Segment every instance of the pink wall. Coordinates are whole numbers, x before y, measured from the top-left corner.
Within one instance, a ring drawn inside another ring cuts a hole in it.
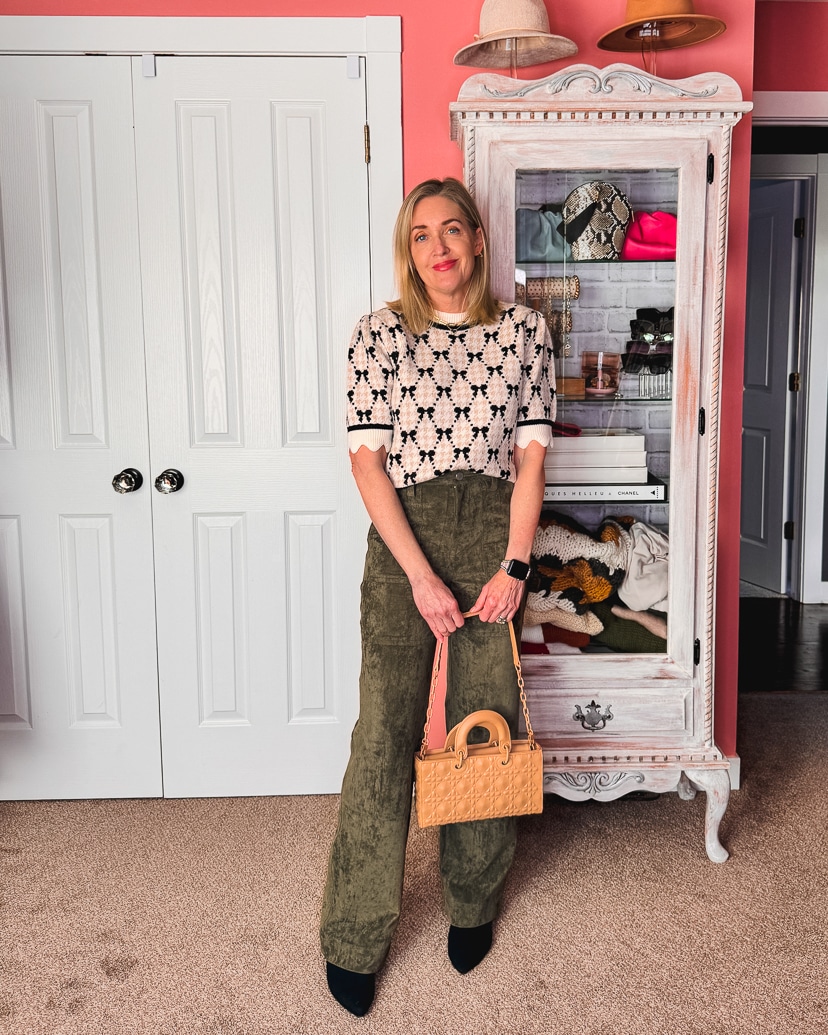
[[[406,189],[428,176],[461,175],[461,155],[448,136],[448,106],[464,79],[477,70],[452,65],[453,54],[477,33],[481,0],[279,0],[12,0],[0,0],[0,15],[165,16],[332,16],[401,15],[403,30],[403,93],[404,171]],[[716,735],[720,747],[731,755],[736,749],[741,404],[750,136],[749,118],[736,127],[731,175],[733,190],[730,211],[726,321],[723,378],[723,401],[718,590],[717,594]],[[754,0],[696,0],[696,11],[722,18],[729,28],[721,37],[694,47],[658,55],[657,75],[676,79],[712,69],[729,74],[740,83],[746,99],[753,96]],[[581,50],[574,60],[602,67],[620,60],[641,66],[641,60],[598,50],[593,41],[625,20],[626,0],[557,0],[548,4],[552,31],[574,40]],[[538,78],[563,66],[562,62],[521,71],[525,78]],[[815,8],[815,4],[759,3],[758,8]]]
[[[773,0],[756,3],[755,91],[828,91],[828,63],[825,56],[825,49],[828,42],[828,4],[811,2],[782,2]]]
[[[360,17],[368,15],[397,15],[402,17],[403,50],[403,105],[405,177],[406,190],[429,176],[457,175],[461,169],[459,151],[448,137],[448,103],[456,98],[460,84],[477,69],[453,66],[452,55],[478,32],[481,0],[343,0],[123,0],[0,0],[0,15],[171,16],[297,17],[301,16]],[[725,34],[713,41],[658,56],[657,75],[675,79],[711,69],[728,73],[740,83],[746,96],[750,96],[753,61],[753,0],[697,0],[696,10],[722,18],[729,25]],[[552,31],[576,41],[580,53],[570,60],[602,66],[618,61],[641,65],[634,57],[598,50],[593,41],[624,21],[626,0],[547,0]],[[560,62],[521,70],[524,78],[539,78],[572,62]]]

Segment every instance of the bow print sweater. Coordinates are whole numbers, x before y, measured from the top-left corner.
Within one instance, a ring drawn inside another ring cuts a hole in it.
[[[481,325],[433,323],[423,335],[413,336],[398,313],[386,308],[364,316],[356,326],[349,349],[347,396],[347,421],[350,451],[354,452],[363,444],[374,450],[384,446],[387,452],[386,471],[396,488],[420,483],[449,472],[470,471],[504,479],[514,479],[513,449],[534,440],[549,445],[556,407],[552,343],[542,315],[518,304],[507,304],[494,324]]]

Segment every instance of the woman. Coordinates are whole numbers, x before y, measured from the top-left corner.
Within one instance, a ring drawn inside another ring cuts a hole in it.
[[[476,708],[499,710],[515,733],[519,700],[507,622],[519,615],[544,490],[544,459],[554,417],[554,379],[551,343],[542,317],[523,306],[498,303],[491,294],[486,238],[475,203],[462,183],[451,178],[420,183],[405,199],[395,226],[394,251],[399,300],[359,321],[349,351],[348,428],[352,471],[371,520],[361,604],[362,660],[359,719],[354,730],[322,910],[321,940],[330,991],[348,1011],[362,1016],[373,1002],[376,972],[383,963],[398,920],[411,804],[413,756],[421,740],[436,638],[448,644],[446,715],[449,728]],[[488,952],[503,886],[514,854],[516,821],[510,818],[449,825],[440,829],[440,864],[446,913],[449,918],[448,955],[461,974],[471,970]]]

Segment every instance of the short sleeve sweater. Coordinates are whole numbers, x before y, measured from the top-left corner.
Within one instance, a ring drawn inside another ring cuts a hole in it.
[[[551,340],[543,318],[533,310],[517,304],[505,305],[497,321],[489,325],[450,325],[434,322],[423,335],[413,335],[398,312],[385,308],[363,317],[356,327],[349,349],[347,401],[347,427],[364,442],[369,431],[373,449],[383,444],[387,451],[386,471],[396,488],[421,483],[448,472],[468,470],[504,479],[514,479],[513,446],[536,439],[547,446],[555,416],[555,383]]]

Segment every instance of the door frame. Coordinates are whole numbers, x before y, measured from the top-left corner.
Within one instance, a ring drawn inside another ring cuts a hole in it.
[[[825,406],[828,399],[828,356],[825,349],[811,348],[815,329],[825,327],[828,320],[828,297],[825,292],[814,291],[815,283],[824,283],[828,273],[828,155],[755,155],[751,162],[751,179],[795,179],[803,183],[805,193],[806,238],[802,256],[801,310],[798,331],[799,370],[803,386],[786,449],[791,459],[792,499],[792,519],[795,528],[789,575],[789,596],[803,603],[828,603],[828,581],[823,576],[823,558],[827,552],[828,523],[825,516],[827,419]]]
[[[803,323],[801,331],[801,371],[805,388],[796,429],[795,506],[797,510],[793,517],[801,533],[795,540],[792,561],[790,596],[803,603],[828,603],[828,436],[828,355],[824,348],[811,348],[812,328],[818,343],[824,335],[820,332],[828,323],[828,293],[813,290],[813,285],[828,283],[828,154],[757,155],[752,155],[751,176],[779,178],[795,178],[809,181],[810,209],[806,217],[814,232],[806,249],[807,279],[803,287]],[[753,124],[769,126],[828,126],[828,95],[824,92],[792,91],[757,91],[754,95]]]
[[[366,125],[370,126],[369,202],[372,306],[395,295],[390,251],[393,227],[402,197],[401,17],[393,16],[294,18],[203,18],[0,16],[0,55],[61,54],[151,55],[160,53],[195,56],[341,56],[349,59],[348,75],[366,75]]]

